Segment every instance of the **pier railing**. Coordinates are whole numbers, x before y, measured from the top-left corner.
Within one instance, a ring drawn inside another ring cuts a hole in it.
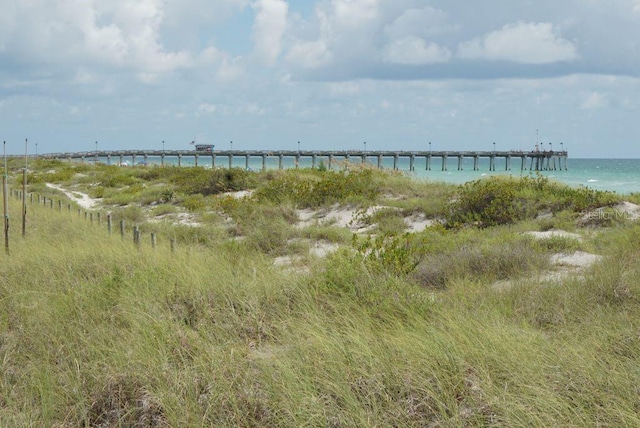
[[[480,170],[480,159],[489,159],[489,171],[495,171],[499,160],[503,163],[505,170],[511,170],[513,161],[518,162],[520,170],[533,170],[537,171],[567,169],[568,151],[430,151],[380,150],[376,151],[360,150],[340,150],[336,151],[318,150],[221,150],[207,151],[185,150],[113,150],[109,151],[92,151],[40,154],[37,158],[75,160],[123,164],[130,159],[132,164],[147,164],[150,157],[159,158],[162,165],[169,159],[175,159],[180,167],[184,158],[192,158],[196,167],[202,159],[209,159],[211,167],[232,167],[234,158],[244,158],[246,167],[249,168],[249,161],[253,158],[262,159],[262,169],[266,169],[267,159],[277,159],[279,169],[284,167],[283,159],[294,159],[296,168],[302,159],[311,159],[311,164],[314,168],[322,161],[330,170],[334,163],[342,161],[351,162],[372,163],[382,169],[384,160],[393,159],[393,169],[398,170],[400,159],[409,160],[409,171],[415,171],[419,160],[427,171],[434,167],[446,171],[449,167],[449,158],[457,159],[457,170],[462,170],[465,158],[473,159],[473,170]],[[217,158],[226,158],[227,164],[216,164]]]

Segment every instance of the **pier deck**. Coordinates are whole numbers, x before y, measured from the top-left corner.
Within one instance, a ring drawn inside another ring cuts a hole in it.
[[[160,158],[160,163],[164,165],[166,159],[177,159],[178,166],[182,165],[183,158],[192,158],[197,167],[199,160],[208,159],[212,167],[226,166],[216,164],[217,158],[227,158],[228,168],[232,168],[234,158],[244,158],[247,169],[251,158],[262,158],[262,170],[266,169],[267,159],[278,159],[278,168],[283,169],[284,158],[294,159],[297,168],[302,158],[311,159],[312,167],[316,168],[321,160],[330,170],[339,161],[370,163],[382,168],[384,159],[393,159],[393,170],[399,169],[399,159],[409,160],[409,171],[415,171],[419,160],[426,170],[430,170],[434,167],[446,172],[450,158],[457,159],[457,170],[463,170],[463,159],[468,158],[473,159],[473,170],[480,170],[480,159],[488,159],[489,171],[495,171],[499,160],[506,170],[511,170],[513,161],[517,162],[520,170],[546,171],[567,169],[567,151],[401,151],[389,150],[377,151],[355,150],[334,151],[318,150],[248,150],[221,150],[207,151],[185,150],[115,150],[41,154],[38,158],[105,162],[109,164],[116,160],[123,165],[126,159],[131,159],[132,164],[141,163],[146,164],[150,157]]]

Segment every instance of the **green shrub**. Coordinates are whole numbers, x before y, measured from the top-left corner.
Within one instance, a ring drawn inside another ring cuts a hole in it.
[[[175,196],[175,192],[172,188],[167,188],[161,191],[160,202],[165,203],[171,202],[174,198]]]
[[[266,184],[255,190],[254,197],[262,201],[267,201],[278,204],[289,203],[303,207],[315,208],[358,198],[368,200],[374,199],[379,192],[378,185],[378,173],[368,168],[355,168],[345,171],[322,171],[316,170],[294,171],[286,171],[279,174]]]
[[[354,249],[361,255],[368,269],[376,273],[380,273],[385,272],[392,275],[405,275],[413,271],[420,261],[422,256],[421,245],[421,238],[417,235],[408,233],[403,235],[382,235],[360,239],[354,233],[352,242]]]
[[[461,189],[458,199],[450,205],[447,220],[448,226],[458,226],[462,224],[473,224],[482,227],[487,227],[513,223],[526,217],[526,209],[521,200],[516,199],[517,191],[517,180],[511,179],[493,178],[478,180],[464,184]]]
[[[202,194],[194,194],[190,195],[183,199],[182,204],[186,209],[193,212],[202,210],[206,207],[206,203],[204,198]]]
[[[141,181],[135,174],[135,169],[127,168],[122,168],[115,166],[108,166],[100,177],[100,185],[112,188],[119,188],[127,186],[132,186],[141,183]]]
[[[534,218],[541,212],[549,212],[553,213],[565,210],[580,212],[601,207],[611,206],[619,202],[619,196],[612,192],[598,191],[584,187],[574,188],[550,181],[545,176],[517,178],[491,177],[470,182],[461,186],[456,200],[449,204],[446,214],[447,226],[454,227],[469,224],[481,227],[488,227],[505,224],[512,224],[518,221]]]
[[[190,194],[200,194],[205,196],[218,194],[226,192],[244,190],[254,185],[256,174],[239,168],[227,169],[210,169],[202,167],[194,167],[190,168],[176,169],[172,168],[167,170],[171,174],[166,178],[176,186],[176,190],[181,193]]]
[[[96,186],[89,189],[89,195],[93,198],[103,198],[105,194],[105,188],[102,186]]]
[[[139,224],[145,221],[146,217],[143,211],[139,206],[134,205],[130,205],[121,209],[115,210],[113,214],[114,219],[118,221],[123,220],[128,224]]]

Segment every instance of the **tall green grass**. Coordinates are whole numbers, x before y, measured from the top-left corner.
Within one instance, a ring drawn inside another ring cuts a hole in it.
[[[215,232],[188,232],[209,237],[205,245],[184,235],[174,253],[166,241],[171,234],[184,233],[163,225],[156,250],[146,244],[139,247],[76,214],[30,204],[26,239],[18,233],[19,205],[12,199],[11,254],[0,253],[0,426],[416,426],[524,426],[639,426],[640,292],[640,225],[617,224],[586,243],[605,258],[581,276],[547,284],[536,275],[546,270],[545,256],[559,248],[575,249],[567,243],[538,244],[518,234],[518,227],[434,229],[405,240],[391,236],[367,244],[360,240],[311,265],[309,271],[299,272],[273,267],[273,256],[280,254],[280,240],[290,236],[290,208],[267,204],[227,208],[248,214],[247,220],[236,227],[252,239],[229,240]],[[402,267],[413,260],[421,270],[439,269],[443,287],[424,282]],[[248,230],[274,217],[282,227],[266,238]],[[493,286],[496,279],[512,279],[512,287],[497,289]],[[303,233],[331,236],[334,232],[318,230]]]

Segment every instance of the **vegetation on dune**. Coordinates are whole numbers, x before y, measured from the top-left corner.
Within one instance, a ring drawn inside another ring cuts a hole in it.
[[[613,205],[619,201],[619,197],[612,192],[598,191],[584,187],[574,188],[553,182],[544,176],[516,178],[493,177],[470,182],[462,186],[460,193],[455,201],[450,204],[447,214],[447,222],[451,227],[470,223],[483,227],[510,224],[535,217],[542,212],[556,212],[564,210],[579,212],[600,207]]]
[[[47,182],[83,192],[103,188],[103,204],[120,194],[120,202],[100,208],[159,237],[157,247],[137,246],[80,215],[34,203],[29,205],[27,237],[21,240],[13,228],[10,254],[0,254],[0,426],[145,426],[150,427],[195,426],[639,426],[638,397],[640,346],[640,224],[619,220],[586,231],[579,219],[584,210],[617,204],[617,195],[563,187],[539,177],[522,179],[489,179],[459,187],[416,181],[356,166],[345,171],[300,170],[259,173],[177,168],[118,168],[39,161],[30,168],[31,191],[61,197]],[[297,208],[327,209],[336,203],[363,209],[376,205],[390,207],[364,219],[381,224],[372,235],[358,235],[327,223],[297,227]],[[590,250],[604,258],[583,272],[545,281],[551,254]],[[302,239],[325,240],[341,244],[337,252],[284,269],[272,263],[278,255],[302,256]],[[418,234],[401,230],[399,220],[418,213],[437,222]],[[560,236],[537,240],[521,232],[548,229],[562,225],[580,234],[581,240]],[[199,226],[158,221],[159,217],[185,215]],[[254,190],[250,198],[219,195],[229,190]],[[11,198],[11,219],[20,219],[20,204]],[[170,237],[179,243],[174,252],[167,243]],[[19,187],[19,165],[11,182]]]

